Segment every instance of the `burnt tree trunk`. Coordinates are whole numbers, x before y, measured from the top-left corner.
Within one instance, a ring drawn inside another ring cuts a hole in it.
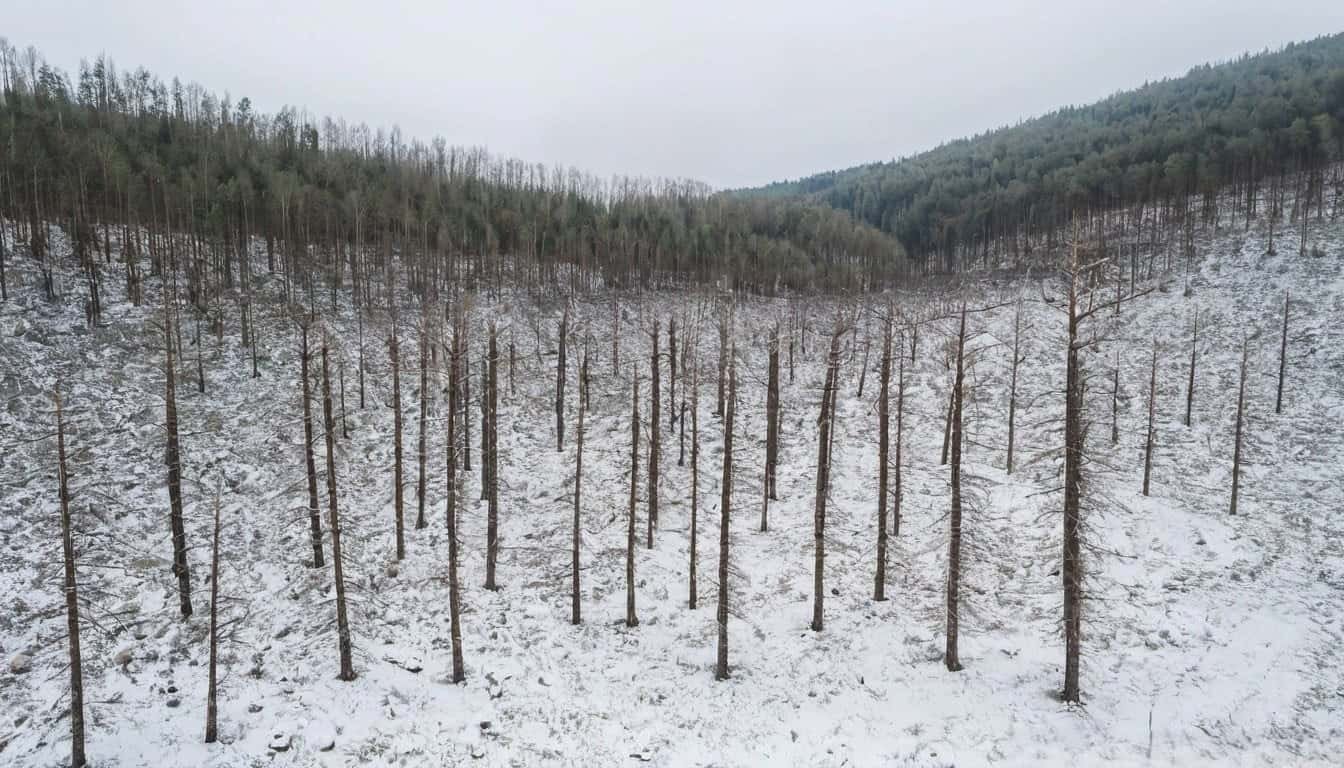
[[[209,637],[208,683],[206,713],[205,743],[213,743],[217,741],[217,681],[218,647],[219,554],[220,532],[220,501],[217,492],[214,505],[213,536],[211,563],[211,599]]]
[[[497,590],[496,571],[498,551],[499,501],[498,484],[497,430],[498,400],[498,359],[497,328],[492,320],[489,329],[486,391],[482,393],[482,398],[488,401],[488,425],[483,424],[482,428],[487,436],[487,451],[481,458],[482,465],[488,467],[487,530],[488,546],[487,589]]]
[[[697,608],[697,557],[698,535],[698,467],[699,461],[698,416],[699,366],[693,368],[691,386],[691,489],[691,507],[689,540],[689,608],[693,610]]]
[[[904,359],[901,347],[897,346],[895,352],[898,367],[896,416],[893,488],[893,524],[892,537],[899,537],[900,531],[902,511],[902,456],[904,397],[905,392]]]
[[[1197,347],[1198,337],[1198,314],[1196,314],[1193,323],[1193,330],[1187,392],[1187,398],[1184,423],[1186,427],[1190,427],[1192,423],[1192,413],[1196,376]]]
[[[581,624],[580,577],[581,517],[581,500],[582,486],[585,408],[578,409],[578,417],[576,433],[576,447],[571,558],[571,624],[576,625]],[[588,356],[586,349],[582,357],[580,376],[581,399],[586,399],[587,393]]]
[[[424,529],[427,525],[425,509],[427,450],[427,436],[429,381],[428,375],[430,342],[428,338],[428,318],[424,318],[420,341],[419,420],[418,449],[417,507],[416,530]]]
[[[57,427],[58,467],[59,494],[64,573],[63,589],[65,600],[69,657],[70,689],[71,764],[72,768],[81,768],[86,765],[85,746],[84,707],[79,609],[71,515],[62,402],[58,389],[54,395]]]
[[[1065,470],[1064,479],[1063,552],[1062,575],[1064,598],[1064,631],[1066,647],[1065,678],[1062,699],[1067,702],[1078,702],[1080,698],[1079,674],[1080,668],[1082,573],[1080,533],[1083,447],[1083,385],[1079,354],[1083,343],[1079,339],[1079,313],[1077,289],[1078,276],[1075,272],[1069,288],[1068,341],[1066,364]]]
[[[1019,366],[1023,359],[1021,353],[1022,307],[1020,300],[1015,310],[1014,321],[1014,333],[1010,371],[1010,392],[1008,410],[1008,425],[1006,469],[1006,474],[1012,474],[1014,466],[1015,434],[1015,425],[1017,405],[1016,394],[1017,390]]]
[[[567,307],[563,313],[559,328],[555,408],[557,447],[557,452],[563,451],[564,435],[564,401],[566,377],[567,345],[569,311]]]
[[[779,416],[779,326],[777,322],[772,330],[768,348],[767,392],[766,407],[766,441],[765,474],[760,532],[768,531],[768,514],[770,501],[776,499],[776,478],[778,458]]]

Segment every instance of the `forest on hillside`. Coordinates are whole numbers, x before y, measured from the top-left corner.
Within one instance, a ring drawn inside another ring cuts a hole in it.
[[[1071,106],[1034,119],[949,143],[905,159],[820,174],[738,193],[747,198],[783,198],[826,203],[892,235],[916,258],[934,258],[949,272],[1006,243],[1016,255],[1031,248],[1031,240],[1053,232],[1080,212],[1135,206],[1164,207],[1177,219],[1190,212],[1192,197],[1203,202],[1195,213],[1210,216],[1216,194],[1229,189],[1244,199],[1252,216],[1259,186],[1290,174],[1301,179],[1297,198],[1321,205],[1328,186],[1338,195],[1342,177],[1327,172],[1332,164],[1344,158],[1344,37],[1341,33],[1216,65],[1196,66],[1185,76],[1149,84],[1085,106]]]
[[[305,282],[316,270],[367,287],[382,278],[394,251],[425,267],[411,281],[427,293],[442,288],[445,274],[463,274],[473,284],[498,287],[508,279],[530,284],[537,290],[581,290],[597,286],[644,288],[720,283],[761,294],[790,289],[856,290],[892,284],[911,268],[895,239],[828,206],[793,200],[748,200],[715,195],[701,182],[620,177],[604,180],[572,168],[541,166],[436,139],[425,141],[288,107],[270,115],[256,111],[249,99],[214,93],[196,83],[168,82],[143,69],[120,70],[104,55],[82,64],[74,78],[49,64],[33,46],[23,50],[0,40],[0,217],[25,223],[21,242],[39,262],[47,255],[39,221],[61,222],[72,233],[77,254],[108,254],[109,230],[117,229],[132,242],[128,254],[147,249],[158,267],[168,231],[186,233],[192,255],[226,273],[247,256],[241,245],[251,236],[266,239],[268,267]],[[0,243],[0,255],[15,244]]]

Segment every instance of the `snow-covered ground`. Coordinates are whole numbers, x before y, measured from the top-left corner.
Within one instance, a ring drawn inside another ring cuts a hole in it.
[[[260,275],[261,377],[253,380],[232,310],[222,342],[205,338],[206,396],[198,395],[189,337],[178,390],[196,616],[180,620],[170,565],[157,281],[148,281],[145,308],[125,303],[118,269],[106,275],[105,328],[87,332],[78,303],[46,304],[22,258],[0,320],[0,764],[54,766],[68,757],[67,673],[50,390],[59,377],[66,388],[83,625],[89,756],[95,765],[611,765],[643,760],[657,765],[1331,764],[1344,747],[1344,232],[1326,220],[1308,230],[1327,255],[1301,258],[1291,226],[1269,258],[1259,229],[1201,238],[1196,268],[1104,320],[1115,336],[1089,358],[1090,471],[1082,707],[1061,704],[1060,448],[1064,319],[1033,284],[980,287],[972,300],[995,304],[1024,294],[1031,327],[1022,374],[1016,473],[1004,474],[1011,306],[974,316],[966,449],[969,498],[960,673],[941,664],[949,477],[939,462],[948,379],[943,357],[951,323],[926,325],[908,378],[903,518],[890,555],[889,601],[872,602],[877,466],[876,353],[860,399],[858,349],[844,363],[827,537],[825,631],[810,632],[816,416],[832,302],[808,301],[809,340],[791,381],[785,356],[779,491],[768,533],[758,533],[764,450],[766,329],[791,311],[784,301],[741,300],[736,309],[740,383],[732,518],[730,682],[713,680],[721,422],[713,416],[717,331],[701,327],[700,608],[687,609],[689,467],[677,466],[678,440],[664,427],[661,527],[653,550],[644,548],[645,466],[640,468],[637,629],[624,627],[624,549],[629,446],[629,364],[639,360],[647,420],[648,326],[694,307],[703,297],[660,295],[625,300],[620,371],[612,373],[610,297],[576,305],[574,327],[592,334],[594,411],[588,418],[584,464],[583,626],[569,625],[569,546],[578,360],[572,353],[567,447],[555,451],[553,396],[557,307],[477,303],[474,344],[486,316],[499,316],[518,353],[514,390],[500,366],[501,591],[484,591],[485,514],[475,449],[461,519],[466,684],[450,685],[441,391],[433,394],[427,529],[413,529],[417,378],[409,356],[405,373],[408,559],[393,567],[390,377],[380,323],[366,326],[367,407],[358,408],[353,314],[329,319],[345,355],[350,438],[339,441],[337,462],[358,680],[338,681],[331,568],[310,568],[295,326],[282,315],[275,283]],[[223,484],[221,744],[204,745],[210,512]],[[1239,515],[1227,515],[1238,360],[1243,333],[1250,341],[1249,413]],[[1151,339],[1160,342],[1157,442],[1152,497],[1140,496]],[[1293,295],[1284,415],[1273,414],[1283,289]],[[1191,315],[1201,315],[1194,426],[1182,426]],[[1110,366],[1121,352],[1120,443],[1110,445]],[[894,297],[914,315],[933,305],[928,297]]]

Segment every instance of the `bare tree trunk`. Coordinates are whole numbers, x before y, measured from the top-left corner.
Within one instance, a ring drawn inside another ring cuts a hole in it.
[[[691,508],[689,552],[689,608],[693,610],[697,608],[697,555],[698,533],[698,467],[699,451],[698,428],[698,387],[699,367],[693,365],[691,389],[692,393],[691,400]]]
[[[1286,354],[1288,334],[1289,306],[1289,292],[1285,290],[1283,321],[1282,325],[1280,358],[1275,410],[1276,415],[1282,413],[1284,383],[1286,375]]]
[[[732,481],[733,424],[735,413],[736,387],[735,360],[735,344],[729,351],[727,404],[724,425],[724,449],[722,469],[720,515],[720,532],[717,611],[716,617],[717,629],[717,654],[715,680],[726,680],[729,676],[728,653],[729,573],[730,516]]]
[[[638,478],[639,414],[638,399],[638,367],[632,364],[632,407],[631,430],[631,479],[629,495],[626,559],[626,627],[639,626],[635,610],[635,568],[634,559],[636,532],[636,513]]]
[[[572,602],[571,623],[575,625],[581,624],[581,612],[580,593],[581,501],[583,462],[584,430],[584,407],[578,410],[578,419],[576,435],[576,455],[574,489],[571,561]],[[587,393],[588,356],[586,348],[582,357],[580,377],[581,399],[586,399]]]
[[[498,552],[498,529],[499,511],[497,442],[498,364],[497,326],[492,320],[489,325],[488,358],[488,375],[487,388],[482,397],[488,399],[488,425],[481,426],[488,436],[487,442],[488,448],[481,460],[483,465],[488,467],[488,480],[489,484],[487,522],[488,552],[487,589],[498,589],[495,577]]]
[[[365,409],[365,369],[364,354],[363,331],[363,324],[362,320],[364,312],[361,304],[356,310],[358,330],[358,377],[359,399],[359,407],[361,411]]]
[[[557,452],[563,451],[564,435],[564,398],[566,378],[567,344],[569,313],[568,307],[566,307],[559,326],[556,395],[555,406],[557,445]]]
[[[816,486],[814,505],[814,592],[813,615],[810,627],[814,631],[820,632],[823,628],[824,591],[825,525],[827,498],[829,491],[830,454],[833,407],[839,367],[839,343],[843,329],[838,319],[831,338],[828,362],[819,419],[818,456]]]
[[[1118,444],[1119,437],[1118,426],[1118,394],[1120,383],[1119,378],[1120,356],[1117,350],[1116,365],[1113,371],[1112,414],[1112,420],[1111,439],[1113,445]]]
[[[215,743],[217,739],[217,676],[218,654],[218,605],[220,521],[220,499],[217,491],[214,506],[214,518],[211,566],[211,601],[209,635],[209,659],[206,716],[205,743]]]
[[[1185,426],[1190,427],[1192,423],[1192,411],[1195,386],[1198,333],[1198,314],[1196,313],[1193,323],[1193,332],[1191,348],[1191,352],[1185,416]]]
[[[675,316],[669,319],[668,336],[668,394],[669,430],[675,430],[677,418],[676,399],[677,355],[676,343],[677,339],[676,334],[677,325]]]
[[[964,357],[966,332],[966,309],[964,303],[961,307],[954,379],[951,395],[950,441],[951,445],[951,501],[947,583],[946,588],[946,630],[945,665],[949,671],[959,671],[963,668],[959,661],[958,647],[959,631],[959,597],[962,531],[962,508],[961,463],[963,428]]]
[[[313,549],[313,567],[319,568],[324,566],[324,562],[317,482],[317,475],[313,450],[315,439],[313,426],[310,364],[311,356],[308,340],[309,324],[303,319],[300,323],[301,335],[301,373],[306,467],[308,488],[308,507],[311,537]]]
[[[347,682],[355,679],[352,661],[352,644],[346,604],[346,595],[341,548],[341,530],[338,512],[337,478],[335,460],[334,419],[330,383],[327,340],[324,333],[322,351],[324,429],[326,437],[327,488],[332,545],[337,617],[338,644],[340,659],[339,679]]]
[[[417,515],[416,530],[423,529],[427,526],[425,509],[427,445],[428,398],[429,394],[428,374],[430,342],[428,338],[428,317],[422,319],[420,346],[419,432],[418,439]]]
[[[344,381],[344,357],[343,352],[339,352],[337,357],[338,363],[338,376],[340,391],[340,414],[341,420],[342,438],[348,440],[349,436]]]
[[[886,504],[888,489],[889,429],[890,420],[889,405],[889,393],[891,374],[892,340],[892,319],[890,307],[884,322],[878,409],[879,417],[879,446],[876,567],[874,589],[874,601],[885,601],[886,566],[888,538]]]
[[[654,531],[658,523],[659,475],[661,427],[660,423],[659,322],[655,317],[651,338],[652,344],[650,398],[650,445],[648,465],[648,495],[647,548],[652,549],[654,544]]]
[[[392,334],[389,338],[388,345],[393,384],[394,456],[394,508],[395,530],[395,557],[398,562],[405,558],[404,512],[403,445],[403,427],[401,393],[399,370],[400,364],[399,343],[397,317],[394,312],[392,320]]]
[[[1229,514],[1236,515],[1237,511],[1242,447],[1242,438],[1244,422],[1248,351],[1247,343],[1244,338],[1240,369],[1237,408],[1234,437],[1234,452],[1232,472],[1231,495]]]
[[[1068,343],[1066,366],[1065,471],[1064,482],[1063,551],[1062,577],[1064,593],[1064,631],[1066,646],[1065,679],[1062,699],[1068,702],[1078,702],[1080,698],[1079,676],[1080,670],[1082,571],[1080,538],[1083,444],[1082,410],[1083,406],[1083,383],[1078,351],[1083,344],[1078,338],[1079,324],[1079,309],[1077,299],[1077,266],[1075,253],[1074,274],[1069,286]]]
[[[1148,399],[1148,416],[1146,440],[1144,456],[1144,475],[1142,491],[1144,496],[1149,496],[1153,451],[1155,439],[1155,409],[1157,358],[1157,342],[1154,338],[1150,376],[1150,389]]]
[[[952,423],[956,396],[955,387],[949,389],[947,410],[946,411],[944,435],[941,452],[940,461],[940,465],[947,465],[949,457],[949,452],[952,435]]]
[[[63,591],[65,596],[69,658],[70,690],[71,768],[81,768],[86,765],[85,746],[84,707],[80,637],[79,607],[70,506],[62,405],[59,389],[54,393],[57,427],[58,467],[59,493],[64,569]]]
[[[718,375],[716,416],[724,417],[725,393],[726,375],[728,348],[728,309],[726,304],[721,306],[718,328],[720,345]]]
[[[453,332],[449,354],[449,395],[447,422],[446,513],[449,556],[448,571],[452,669],[452,682],[459,683],[465,679],[463,659],[461,628],[461,591],[458,572],[459,558],[459,545],[457,533],[457,498],[459,487],[458,479],[456,423],[463,351],[463,322],[460,306],[455,312],[453,320]]]
[[[1006,474],[1012,474],[1014,465],[1015,433],[1015,421],[1017,406],[1016,397],[1019,366],[1024,359],[1021,354],[1022,310],[1022,304],[1020,300],[1016,305],[1014,317],[1014,334],[1010,372],[1010,392],[1008,412],[1008,438],[1006,468]]]
[[[899,537],[902,512],[902,456],[904,397],[905,392],[904,361],[901,346],[897,345],[895,350],[898,367],[897,400],[895,442],[895,448],[893,502],[893,527],[892,536]]]
[[[777,499],[776,488],[776,477],[778,457],[779,399],[779,326],[777,321],[772,330],[768,346],[768,360],[766,414],[767,423],[765,469],[765,475],[760,532],[768,531],[768,514],[770,500]]]
[[[175,370],[172,345],[171,319],[165,303],[166,377],[166,428],[167,434],[166,457],[170,503],[170,527],[174,551],[172,571],[178,582],[179,600],[181,614],[184,619],[192,616],[191,590],[184,522],[181,483],[181,462],[175,394]]]

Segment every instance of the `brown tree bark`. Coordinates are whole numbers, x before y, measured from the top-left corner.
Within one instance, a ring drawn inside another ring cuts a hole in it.
[[[181,482],[181,461],[175,393],[175,370],[173,352],[171,318],[165,303],[166,397],[165,409],[167,438],[166,458],[170,504],[170,527],[173,546],[173,559],[172,572],[178,581],[179,605],[181,614],[184,619],[192,616],[191,589],[184,521]]]
[[[827,498],[829,491],[830,458],[833,405],[838,378],[840,343],[843,328],[838,319],[832,334],[819,420],[818,454],[814,508],[814,590],[813,613],[810,629],[819,632],[823,630],[824,591],[825,529]]]
[[[960,671],[962,666],[959,660],[958,646],[959,632],[959,600],[962,530],[962,502],[961,471],[963,420],[964,359],[966,331],[966,309],[964,303],[961,307],[953,384],[951,395],[950,443],[951,457],[951,500],[946,598],[946,629],[945,666],[950,671]]]
[[[660,415],[660,383],[659,322],[655,317],[651,339],[652,344],[650,398],[650,444],[648,464],[648,495],[647,548],[652,549],[654,544],[654,531],[658,523],[660,443],[661,434]]]
[[[418,475],[417,480],[417,511],[416,530],[424,529],[428,525],[425,515],[426,491],[427,440],[429,381],[428,375],[430,342],[428,336],[428,317],[423,317],[420,336],[419,395]]]
[[[487,589],[497,590],[496,571],[498,548],[499,504],[498,481],[498,450],[497,431],[498,399],[498,359],[497,326],[492,320],[489,325],[488,354],[487,368],[488,372],[487,389],[482,395],[488,402],[488,425],[481,426],[488,436],[486,453],[481,460],[483,465],[488,466],[487,530],[488,546]]]
[[[449,382],[446,445],[446,514],[449,557],[448,568],[450,624],[452,667],[452,682],[459,683],[465,679],[461,627],[461,590],[459,578],[459,543],[457,533],[457,499],[459,488],[458,478],[456,425],[463,352],[463,322],[460,307],[454,312],[453,331],[449,356]]]
[[[631,465],[630,463],[631,478],[629,494],[626,558],[626,627],[635,627],[639,624],[635,610],[635,566],[634,559],[636,532],[636,513],[639,457],[638,453],[639,441],[638,372],[637,366],[632,365]]]
[[[557,452],[563,451],[564,435],[564,399],[566,379],[567,347],[569,315],[569,310],[566,306],[559,327],[556,394],[555,407],[557,446]]]
[[[1286,355],[1288,336],[1289,304],[1289,292],[1285,289],[1284,307],[1282,327],[1278,382],[1277,386],[1275,411],[1276,415],[1282,413],[1284,384],[1286,376]]]
[[[698,419],[698,387],[699,370],[698,366],[692,366],[691,383],[691,504],[689,554],[689,594],[688,605],[691,610],[696,609],[698,600],[697,579],[698,511],[698,468],[699,460]]]
[[[768,347],[767,391],[766,408],[766,442],[765,475],[760,532],[768,531],[768,520],[769,504],[771,500],[777,499],[776,488],[778,454],[779,410],[779,325],[777,321],[772,329]]]
[[[313,445],[315,441],[311,400],[312,399],[310,365],[311,355],[308,340],[309,325],[306,319],[300,321],[301,339],[301,378],[305,447],[305,460],[307,475],[310,534],[313,550],[313,567],[324,567],[324,562],[316,470]]]
[[[735,345],[729,350],[727,403],[724,424],[724,447],[721,482],[719,562],[718,572],[717,633],[716,680],[726,680],[729,676],[728,653],[729,579],[730,512],[733,471],[732,466],[733,434],[736,394]]]
[[[578,419],[576,433],[576,446],[571,559],[571,624],[576,625],[581,624],[580,575],[581,522],[581,502],[582,486],[585,409],[581,407],[578,412]],[[580,376],[581,399],[586,399],[587,393],[588,355],[586,349],[582,358]]]
[[[1150,372],[1150,389],[1148,397],[1148,412],[1147,429],[1144,456],[1144,473],[1142,491],[1143,496],[1150,496],[1150,483],[1153,451],[1155,440],[1155,407],[1157,360],[1157,343],[1154,339]]]
[[[1248,351],[1247,342],[1243,338],[1243,345],[1240,368],[1237,407],[1234,436],[1234,450],[1229,514],[1237,514],[1242,447],[1242,442],[1245,408],[1245,394],[1247,374]]]
[[[1015,425],[1017,405],[1016,397],[1019,366],[1024,359],[1021,353],[1021,336],[1023,328],[1022,313],[1022,304],[1020,300],[1016,305],[1014,317],[1014,333],[1010,371],[1010,392],[1008,412],[1008,424],[1006,474],[1012,474],[1014,466],[1015,434]]]
[[[879,416],[879,434],[876,567],[874,586],[874,601],[886,601],[885,591],[887,550],[888,541],[886,504],[888,491],[889,427],[890,423],[889,400],[892,348],[892,318],[890,308],[884,322],[880,371],[878,412]]]
[[[330,383],[327,340],[324,333],[321,355],[322,360],[324,428],[326,439],[327,487],[332,545],[337,618],[338,645],[340,660],[339,680],[347,681],[355,679],[352,661],[352,643],[346,603],[346,594],[341,547],[341,530],[338,511],[337,477],[335,459],[334,418]]]
[[[63,590],[65,598],[69,658],[70,692],[71,768],[81,768],[86,765],[85,745],[84,708],[78,591],[77,587],[75,553],[73,541],[65,441],[65,435],[61,396],[58,388],[54,394],[57,426],[58,473],[64,572]]]
[[[1084,405],[1083,382],[1079,352],[1084,343],[1079,340],[1080,310],[1078,304],[1078,266],[1076,250],[1069,288],[1068,324],[1068,344],[1066,364],[1065,470],[1064,479],[1063,548],[1062,576],[1064,595],[1064,631],[1066,647],[1065,678],[1062,699],[1067,702],[1078,702],[1080,698],[1079,674],[1080,670],[1082,571],[1080,538],[1083,444],[1082,410]]]
[[[403,445],[403,419],[399,370],[400,366],[399,337],[397,318],[394,312],[392,319],[392,332],[388,340],[388,347],[392,377],[394,437],[394,510],[395,532],[395,557],[398,562],[405,558],[404,512]]]
[[[219,554],[220,532],[220,499],[217,491],[214,502],[213,537],[211,564],[211,603],[210,614],[208,680],[206,715],[205,743],[215,743],[217,739],[217,682],[218,648]]]
[[[1192,423],[1192,412],[1195,387],[1198,333],[1198,314],[1196,313],[1194,318],[1189,371],[1185,417],[1185,426],[1190,427]]]

